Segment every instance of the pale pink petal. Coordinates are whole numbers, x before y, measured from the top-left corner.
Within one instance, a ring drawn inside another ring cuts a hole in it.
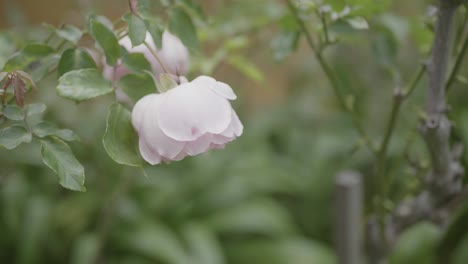
[[[206,87],[209,88],[217,94],[227,99],[231,100],[235,100],[237,97],[230,86],[225,83],[216,81],[214,78],[208,76],[204,76],[202,75],[193,80],[192,83],[195,83]]]
[[[160,105],[159,110],[156,114],[161,130],[168,136],[176,140],[185,141],[192,141],[206,133],[220,133],[226,129],[231,121],[231,107],[228,101],[214,93],[208,88],[190,83],[185,83],[166,92],[165,96]]]
[[[135,105],[132,111],[132,125],[138,133],[141,129],[142,125],[144,123],[145,113],[149,110],[148,106],[149,106],[154,102],[159,102],[158,97],[162,95],[156,94],[151,94],[145,96],[138,101]]]
[[[152,148],[148,145],[147,144],[144,139],[140,137],[139,142],[139,148],[141,156],[145,159],[144,160],[153,165],[159,164],[161,161],[161,156]]]
[[[210,145],[212,140],[212,138],[211,134],[207,133],[193,141],[187,142],[185,146],[183,151],[192,156],[200,154],[209,150]]]
[[[233,129],[235,135],[238,137],[243,133],[243,129],[244,127],[235,111],[232,108],[232,120],[230,125]]]

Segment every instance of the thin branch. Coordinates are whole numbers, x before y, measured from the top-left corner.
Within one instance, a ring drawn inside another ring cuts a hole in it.
[[[143,43],[146,47],[156,59],[161,66],[163,70],[165,73],[169,73],[169,72],[164,64],[160,59],[156,52],[151,48],[149,44],[146,41]]]
[[[446,83],[446,89],[448,90],[456,80],[460,67],[462,64],[465,54],[468,49],[468,36],[467,34],[463,43],[460,51],[457,56],[455,63],[452,69],[448,79]],[[465,23],[468,23],[468,10],[465,16]]]
[[[314,55],[319,63],[332,87],[333,90],[341,108],[350,113],[354,125],[360,134],[365,140],[371,151],[375,152],[375,150],[370,141],[370,140],[361,123],[353,110],[348,107],[344,96],[341,92],[340,86],[341,86],[335,77],[333,72],[331,68],[325,60],[321,52],[321,49],[315,45],[314,41],[306,26],[304,22],[300,17],[297,9],[291,0],[286,0],[286,1],[291,12],[294,16],[302,31],[305,36],[308,43],[313,52]]]

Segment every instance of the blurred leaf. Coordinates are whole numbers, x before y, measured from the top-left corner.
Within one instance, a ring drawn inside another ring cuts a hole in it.
[[[195,50],[199,48],[199,45],[196,30],[190,17],[182,8],[176,8],[172,8],[169,12],[169,30],[174,34],[179,37],[184,44],[190,49]]]
[[[218,232],[227,233],[242,233],[267,234],[271,235],[278,234],[286,234],[294,232],[294,227],[287,211],[273,200],[267,199],[262,199],[245,202],[240,204],[214,213],[213,215],[209,216],[206,223]]]
[[[454,217],[452,221],[443,235],[439,244],[438,253],[439,260],[447,261],[449,264],[454,254],[456,249],[461,246],[463,240],[468,237],[468,204],[466,204],[460,208]]]
[[[79,49],[68,49],[63,52],[58,65],[57,72],[59,77],[68,72],[74,70],[90,68],[96,68],[96,63],[86,50],[78,48]]]
[[[73,249],[72,250],[71,259],[70,264],[79,264],[96,263],[99,255],[99,251],[101,247],[101,244],[98,235],[94,233],[85,234],[80,236],[79,238],[74,241]]]
[[[29,104],[25,106],[25,113],[29,116],[42,113],[43,112],[46,110],[46,105],[41,103],[36,103],[32,104]]]
[[[77,44],[78,42],[81,38],[83,34],[81,30],[78,28],[74,26],[69,24],[65,24],[62,28],[56,30],[57,35],[69,41],[74,44]]]
[[[145,71],[152,71],[151,65],[150,64],[146,58],[142,53],[132,53],[128,52],[122,56],[122,62],[130,71],[138,73],[142,73]]]
[[[454,248],[454,252],[450,259],[452,260],[450,263],[448,259],[444,259],[445,263],[458,264],[464,264],[468,263],[468,236],[465,236],[463,240],[458,244],[456,248]]]
[[[317,264],[335,264],[337,261],[333,251],[318,242],[307,240],[303,238],[296,238],[288,238],[276,240],[253,240],[245,242],[245,241],[229,247],[228,255],[231,263],[254,264],[262,263],[275,264],[282,264],[289,263],[300,264],[304,263]]]
[[[184,250],[184,248],[177,236],[167,226],[151,221],[152,222],[145,223],[134,229],[125,232],[120,236],[118,237],[118,241],[122,248],[135,254],[144,256],[158,262],[178,264],[191,263],[189,258]]]
[[[24,219],[22,233],[20,237],[20,245],[18,253],[18,263],[30,264],[33,263],[40,263],[43,256],[44,250],[42,250],[47,241],[47,237],[49,224],[49,205],[48,201],[41,197],[32,197],[29,201]]]
[[[14,54],[6,63],[2,70],[7,72],[15,70],[23,70],[29,65],[33,62],[46,57],[54,52],[54,51],[50,46],[42,44],[28,44],[20,51]]]
[[[67,129],[59,129],[56,125],[49,122],[39,122],[33,129],[33,133],[40,138],[43,138],[47,136],[56,136],[66,141],[78,141],[79,137],[71,130]]]
[[[20,121],[24,119],[24,114],[22,109],[16,105],[6,105],[2,110],[4,116],[9,119],[11,120]]]
[[[348,18],[345,20],[352,28],[360,30],[364,29],[368,29],[369,27],[368,22],[362,17],[351,17],[353,18]]]
[[[97,69],[82,69],[78,70],[75,70],[68,72],[59,78],[58,82],[57,91],[59,96],[77,101],[82,101],[90,99],[112,92],[113,90],[111,82],[103,78],[101,74]]]
[[[144,20],[146,27],[147,31],[150,33],[155,44],[158,49],[161,48],[162,44],[162,36],[164,29],[164,27],[160,25],[157,20],[153,19],[146,19]]]
[[[74,156],[69,146],[63,141],[55,137],[48,137],[40,140],[41,144],[41,153],[42,161],[58,175],[60,184],[65,188],[77,191],[86,191],[84,185],[85,179],[84,168]]]
[[[91,19],[90,24],[90,33],[96,41],[97,43],[103,51],[105,55],[106,59],[106,63],[112,66],[115,66],[117,62],[121,55],[120,50],[120,46],[118,42],[117,38],[111,29],[110,29],[104,24],[100,20],[96,19]]]
[[[224,257],[222,251],[221,245],[219,243],[215,235],[211,230],[202,225],[193,223],[188,223],[190,224],[185,225],[182,232],[189,248],[191,253],[190,258],[192,263],[209,264],[221,264],[225,263]]]
[[[389,258],[389,264],[408,264],[421,263],[428,264],[435,263],[436,252],[435,250],[441,236],[441,231],[438,227],[431,223],[425,222],[420,222],[420,223],[413,225],[400,236]]]
[[[296,50],[298,42],[300,35],[300,31],[281,31],[272,41],[272,47],[274,55],[275,60],[280,61],[287,57],[290,54]]]
[[[6,148],[7,149],[12,149],[23,143],[27,143],[31,142],[32,138],[32,136],[23,126],[15,125],[14,126],[8,127],[1,130],[0,131],[0,146],[2,146]]]
[[[235,68],[244,74],[251,79],[257,82],[261,82],[264,81],[264,77],[261,71],[251,62],[245,58],[240,56],[234,55],[231,56],[230,55],[227,62]]]
[[[128,23],[128,35],[131,41],[132,45],[133,46],[137,46],[141,44],[145,41],[146,35],[146,25],[144,21],[140,18],[137,16],[130,13],[127,13],[121,18]]]
[[[141,166],[143,163],[138,151],[138,137],[131,123],[131,114],[128,110],[118,103],[115,103],[110,106],[107,120],[106,131],[103,137],[103,144],[106,151],[111,158],[117,163],[132,166]]]
[[[0,82],[2,82],[4,78],[8,75],[8,72],[0,72]]]
[[[385,28],[381,28],[372,38],[372,45],[374,56],[381,65],[387,67],[391,66],[395,66],[399,47],[397,40],[393,34],[389,29]]]
[[[144,96],[156,92],[156,87],[152,77],[149,73],[145,73],[141,74],[128,74],[124,76],[118,81],[117,86],[118,87],[129,96],[133,103],[135,103]]]

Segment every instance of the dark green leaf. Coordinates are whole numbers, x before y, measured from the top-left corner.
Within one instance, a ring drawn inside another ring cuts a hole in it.
[[[39,122],[33,129],[33,133],[38,137],[42,138],[48,136],[56,136],[66,141],[78,141],[79,137],[71,130],[67,129],[60,129],[54,124],[47,122]]]
[[[23,126],[15,125],[14,126],[8,127],[1,130],[0,131],[0,146],[2,146],[6,148],[7,149],[12,149],[23,143],[27,143],[32,141],[32,136]]]
[[[151,71],[152,69],[150,64],[142,53],[129,53],[129,52],[122,56],[122,62],[130,71],[138,73],[141,73],[145,71]]]
[[[22,109],[16,105],[6,105],[2,110],[4,116],[11,120],[14,120],[19,121],[24,119],[24,114]]]
[[[40,63],[36,64],[34,68],[33,66],[30,74],[33,81],[38,82],[43,79],[46,75],[54,69],[55,69],[59,61],[60,57],[61,56],[57,54],[53,54],[49,56],[40,60]]]
[[[111,158],[117,163],[132,166],[141,166],[143,163],[138,151],[138,137],[135,132],[131,123],[131,114],[128,110],[118,103],[114,103],[110,108],[108,113],[106,131],[103,138],[103,144],[106,151]]]
[[[33,62],[41,59],[46,57],[54,52],[54,51],[50,46],[42,44],[29,44],[20,51],[14,54],[6,63],[3,70],[7,72],[15,70],[23,70]]]
[[[84,186],[85,179],[84,168],[74,156],[69,146],[63,141],[54,137],[49,137],[41,140],[41,154],[43,162],[58,175],[60,184],[65,188],[77,191],[85,191],[86,189]]]
[[[113,90],[111,82],[103,78],[97,69],[82,69],[80,70],[74,70],[69,72],[65,74],[59,78],[59,83],[57,87],[58,95],[63,97],[77,101],[81,101],[91,99],[96,97],[102,95],[112,92]]]
[[[146,35],[146,26],[144,21],[140,18],[130,13],[128,13],[122,17],[127,22],[129,30],[128,35],[130,39],[133,46],[137,46],[141,44],[145,41]]]
[[[81,30],[73,25],[67,24],[60,29],[57,29],[56,31],[57,35],[75,44],[79,43],[78,42],[81,38],[83,34]]]
[[[120,50],[120,46],[118,42],[117,38],[113,32],[104,24],[100,20],[96,19],[91,19],[90,24],[90,32],[91,34],[105,54],[107,64],[112,66],[116,65],[117,61],[121,55]]]
[[[59,77],[66,73],[73,70],[83,69],[90,68],[96,68],[95,62],[86,50],[80,49],[66,49],[63,53],[58,64],[57,72]]]
[[[190,49],[194,50],[199,48],[199,45],[196,30],[190,17],[182,8],[172,8],[169,13],[169,30],[180,38],[183,43]]]
[[[164,29],[155,19],[145,19],[145,22],[147,30],[150,34],[157,48],[161,48],[162,42],[162,36]]]
[[[135,103],[144,96],[156,92],[156,87],[152,77],[147,73],[142,74],[129,74],[122,77],[117,84],[117,88],[118,87],[129,96],[131,100]]]

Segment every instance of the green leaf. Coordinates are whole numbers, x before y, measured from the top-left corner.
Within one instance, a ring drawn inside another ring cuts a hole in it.
[[[103,144],[106,151],[111,158],[117,163],[132,166],[141,166],[143,163],[138,151],[138,137],[135,132],[131,123],[131,114],[128,110],[118,103],[115,103],[110,106],[107,118],[106,130],[103,139]]]
[[[75,44],[79,43],[78,42],[81,38],[83,34],[81,30],[78,28],[74,26],[69,24],[65,24],[61,29],[57,29],[56,31],[57,35]]]
[[[147,73],[141,74],[129,74],[124,76],[118,81],[117,86],[129,96],[131,100],[135,103],[144,96],[156,92],[156,88],[155,84],[151,75]]]
[[[161,48],[162,44],[162,36],[164,29],[158,22],[157,20],[153,19],[146,19],[144,20],[146,27],[147,31],[149,32],[157,48]]]
[[[142,53],[130,53],[128,52],[122,56],[122,62],[130,71],[138,73],[142,73],[145,71],[152,71],[151,65],[150,64]]]
[[[451,259],[454,255],[455,250],[460,244],[463,240],[467,240],[468,236],[468,225],[466,224],[468,221],[468,204],[465,203],[457,212],[443,236],[439,245],[438,253],[439,257],[439,260],[447,260],[448,263],[451,263]]]
[[[273,39],[272,43],[272,47],[274,55],[275,60],[280,61],[287,57],[289,55],[294,51],[296,50],[300,34],[300,31],[282,31]]]
[[[218,264],[227,263],[224,259],[223,253],[221,246],[218,241],[213,231],[206,227],[200,224],[196,223],[190,223],[185,225],[184,226],[182,231],[185,239],[190,250],[191,255],[191,259],[193,263],[214,264]]]
[[[117,38],[111,29],[110,29],[98,19],[95,18],[90,20],[90,33],[96,41],[97,43],[103,51],[105,55],[107,64],[114,66],[117,62],[121,55],[120,46],[118,42]]]
[[[27,143],[31,142],[32,138],[32,136],[23,126],[15,125],[14,126],[8,127],[1,130],[0,131],[0,146],[2,146],[6,148],[7,149],[12,149],[23,143]]]
[[[169,30],[180,38],[183,43],[190,49],[194,50],[199,48],[199,44],[197,36],[196,29],[193,24],[192,20],[188,14],[181,8],[172,8],[169,13]]]
[[[251,62],[245,58],[240,56],[235,55],[228,57],[228,63],[244,74],[251,79],[257,82],[261,82],[265,79],[261,71]]]
[[[237,234],[241,233],[252,234],[264,234],[268,235],[287,234],[294,232],[294,226],[287,211],[273,200],[267,199],[260,199],[247,202],[234,207],[219,211],[208,218],[206,223],[210,225],[215,231],[223,233],[233,233]]]
[[[227,254],[231,263],[253,264],[262,263],[274,264],[297,263],[324,264],[333,264],[337,263],[336,257],[329,248],[317,242],[298,237],[278,239],[251,239],[245,242],[234,244],[227,249]],[[415,262],[419,264],[423,262]]]
[[[157,83],[157,90],[161,93],[165,92],[177,86],[177,84],[176,82],[169,74],[165,73],[161,73],[159,76],[159,83]]]
[[[46,105],[41,103],[37,103],[33,104],[29,104],[25,106],[25,113],[29,116],[42,113],[43,112],[46,110]]]
[[[54,124],[47,122],[40,122],[33,128],[33,132],[37,137],[42,138],[46,137],[47,136],[56,136],[66,141],[79,141],[79,138],[72,130],[68,129],[60,129]]]
[[[65,188],[77,191],[86,191],[84,185],[85,179],[84,168],[74,156],[69,146],[63,141],[54,137],[49,137],[41,140],[41,156],[44,163],[58,175],[60,184]]]
[[[145,41],[146,35],[146,25],[144,21],[140,18],[130,13],[128,13],[122,17],[124,21],[126,21],[128,25],[128,35],[130,39],[133,46],[137,46],[141,44]]]
[[[353,18],[348,18],[345,20],[352,28],[360,30],[364,29],[368,29],[369,27],[368,22],[362,17],[351,17]]]
[[[374,56],[378,62],[383,66],[387,67],[392,66],[396,64],[396,60],[398,53],[399,48],[399,44],[394,34],[388,28],[382,27],[372,38],[372,45]]]
[[[4,116],[11,120],[19,121],[24,119],[24,114],[22,109],[16,105],[6,105],[2,110]]]
[[[6,63],[4,67],[3,71],[8,72],[16,70],[24,70],[27,66],[36,61],[46,57],[54,52],[53,48],[47,45],[41,44],[29,44],[20,51],[14,54]]]
[[[428,264],[435,263],[435,254],[437,245],[441,236],[441,229],[431,223],[425,222],[421,222],[411,227],[400,236],[389,259],[389,264],[404,264],[423,263]]]
[[[90,68],[96,68],[96,64],[92,57],[91,57],[87,51],[79,48],[80,49],[68,49],[63,52],[58,65],[57,71],[59,77],[68,72],[74,70]]]
[[[59,61],[60,57],[60,55],[56,54],[51,54],[51,55],[44,58],[40,60],[40,63],[36,64],[36,66],[31,70],[30,74],[33,81],[38,82],[44,78],[48,73],[55,69]]]
[[[77,101],[81,101],[91,99],[96,97],[102,95],[112,92],[113,90],[111,82],[103,78],[97,69],[81,69],[71,71],[65,74],[59,78],[59,83],[57,87],[58,95],[63,97]]]

